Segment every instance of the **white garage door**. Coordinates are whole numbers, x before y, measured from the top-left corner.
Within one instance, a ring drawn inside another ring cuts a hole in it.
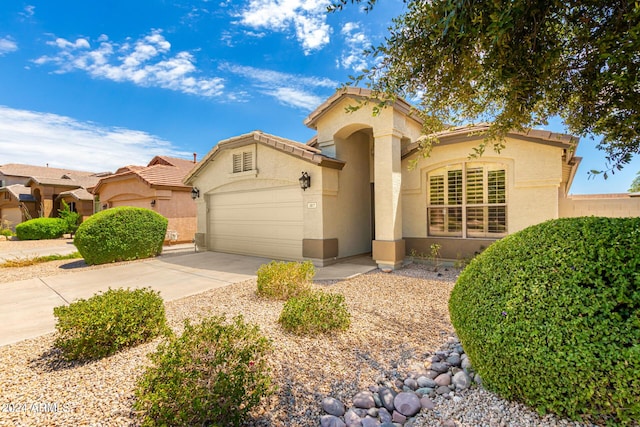
[[[282,187],[220,194],[216,194],[209,197],[209,236],[208,249],[215,251],[260,256],[274,259],[297,260],[302,259],[303,216],[301,188],[297,187]]]

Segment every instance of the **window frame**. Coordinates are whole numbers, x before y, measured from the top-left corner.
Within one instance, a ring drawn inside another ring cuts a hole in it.
[[[500,238],[508,235],[508,168],[506,164],[498,162],[485,162],[463,161],[427,171],[426,176],[426,198],[427,210],[426,214],[427,236],[432,237],[480,238]],[[470,215],[473,211],[478,212],[477,217],[481,223],[481,227],[473,227]],[[498,179],[489,179],[497,173]],[[435,185],[438,193],[431,192]],[[462,178],[460,184],[455,175]],[[482,174],[477,173],[481,168]]]

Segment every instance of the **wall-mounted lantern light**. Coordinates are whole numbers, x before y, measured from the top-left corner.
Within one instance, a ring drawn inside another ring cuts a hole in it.
[[[156,203],[156,200],[155,199],[150,202],[151,207],[155,207]]]
[[[200,197],[200,190],[195,187],[193,187],[191,191],[191,198],[194,200]]]
[[[310,187],[311,178],[307,172],[302,172],[302,176],[299,179],[300,186],[305,192],[307,188],[311,188]]]

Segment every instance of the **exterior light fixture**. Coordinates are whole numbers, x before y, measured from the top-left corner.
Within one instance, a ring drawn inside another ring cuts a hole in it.
[[[299,179],[300,186],[305,192],[307,188],[310,188],[311,178],[307,172],[302,172],[302,176]]]
[[[156,203],[156,200],[155,199],[150,202],[151,207],[155,207]]]
[[[193,187],[191,191],[191,198],[194,200],[200,197],[200,190],[195,187]]]

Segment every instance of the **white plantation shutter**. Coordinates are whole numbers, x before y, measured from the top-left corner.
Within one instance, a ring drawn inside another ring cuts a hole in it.
[[[504,165],[496,164],[464,163],[447,167],[428,173],[427,218],[429,235],[438,236],[471,237],[500,237],[507,234],[506,175]]]

